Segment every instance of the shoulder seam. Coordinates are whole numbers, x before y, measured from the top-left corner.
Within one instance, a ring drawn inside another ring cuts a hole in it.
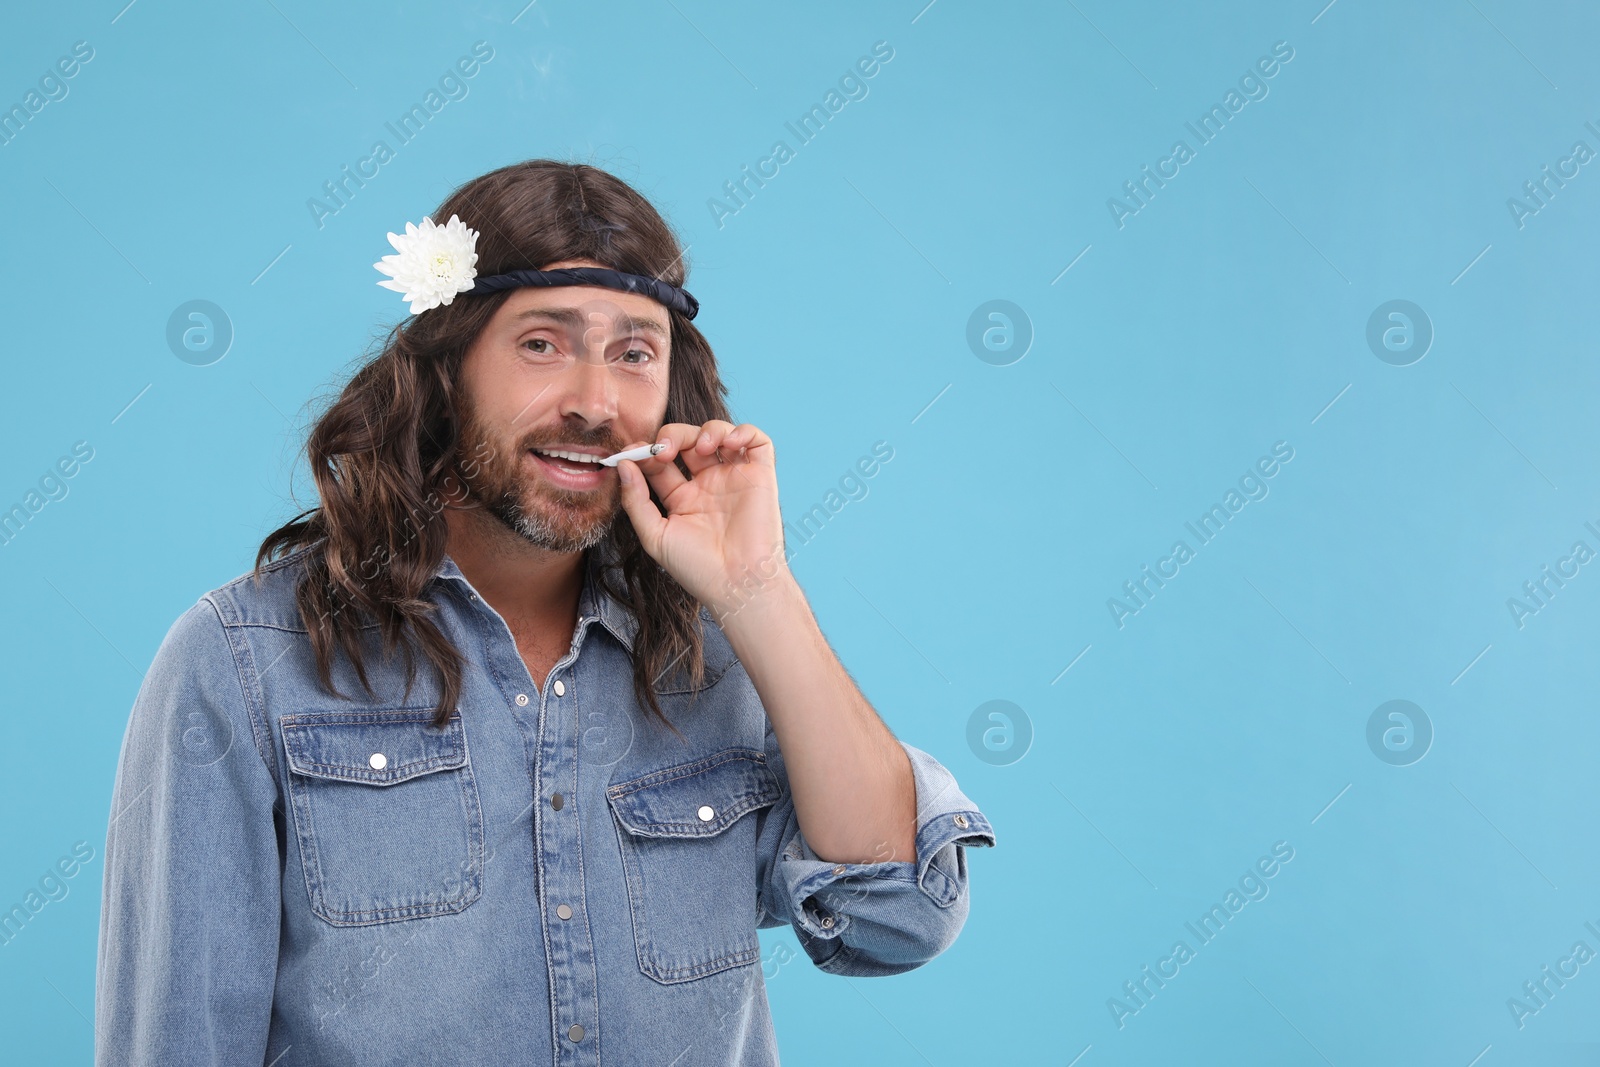
[[[217,618],[236,668],[236,675],[240,688],[242,700],[254,747],[262,763],[281,795],[282,784],[274,759],[269,761],[261,734],[262,728],[256,713],[257,704],[245,682],[243,665],[240,659],[239,650],[235,643],[235,627],[229,625],[214,597],[217,590],[202,597],[201,602],[208,604]]]
[[[216,598],[213,602],[218,609],[225,627],[231,629],[245,628],[270,629],[288,633],[309,634],[309,629],[295,599],[291,598],[292,620],[246,618],[237,605],[240,587],[254,578],[256,573],[253,569],[211,590],[206,596]],[[263,577],[285,569],[298,562],[314,547],[315,543],[299,547],[283,557],[263,565],[259,570]],[[357,628],[364,631],[381,628],[379,621],[362,622]],[[302,574],[296,583],[296,587],[305,580]],[[228,601],[226,607],[222,602],[223,597]]]
[[[259,568],[260,574],[265,575],[285,568],[298,561],[314,547],[314,543],[300,546],[289,553],[277,559],[262,564]],[[256,575],[258,568],[253,567],[246,572],[223,584],[219,589],[229,589],[251,579]]]

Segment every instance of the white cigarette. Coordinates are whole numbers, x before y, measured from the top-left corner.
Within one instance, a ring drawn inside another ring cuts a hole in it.
[[[602,465],[615,467],[623,459],[637,461],[654,456],[667,447],[662,442],[623,451],[597,461]]]

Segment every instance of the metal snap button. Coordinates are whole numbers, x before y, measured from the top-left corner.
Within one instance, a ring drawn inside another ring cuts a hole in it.
[[[553,687],[555,694],[559,697],[564,696],[565,692],[565,688],[564,683],[560,680],[556,680]]]
[[[713,808],[709,805],[702,805],[698,810],[697,814],[701,821],[709,821],[714,818],[715,812]]]
[[[820,925],[825,928],[832,928],[835,921],[832,916],[822,918]]]
[[[554,810],[561,810],[564,803],[564,798],[562,794],[558,792],[552,795],[551,800],[551,805]]]
[[[518,693],[515,698],[515,703],[519,706],[525,706],[530,702],[526,693]]]
[[[845,865],[837,865],[833,867],[832,872],[837,875],[845,873],[846,869]]]
[[[958,828],[968,828],[968,821],[965,815],[961,814],[954,815],[953,821]]]
[[[581,1041],[585,1032],[583,1027],[579,1024],[573,1024],[569,1029],[568,1033],[569,1039],[575,1042]]]
[[[387,763],[387,758],[381,751],[373,754],[369,757],[369,765],[374,769],[381,770],[385,768]]]
[[[559,918],[563,920],[567,920],[571,918],[573,914],[573,909],[568,905],[563,903],[557,907],[556,912]]]

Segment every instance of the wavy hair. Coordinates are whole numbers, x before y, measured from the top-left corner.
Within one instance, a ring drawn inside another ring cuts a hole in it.
[[[378,625],[386,660],[398,645],[403,647],[407,696],[417,673],[413,641],[438,672],[441,694],[433,722],[444,726],[459,700],[465,659],[430,617],[437,607],[423,594],[447,551],[443,502],[461,493],[459,470],[465,463],[457,403],[460,367],[471,345],[512,291],[459,297],[391,328],[379,354],[362,365],[313,425],[304,449],[322,502],[270,533],[259,546],[254,575],[269,561],[306,547],[305,573],[296,588],[297,605],[310,637],[321,685],[343,699],[330,674],[336,645],[345,652],[369,698],[373,696],[358,631]],[[456,215],[479,233],[476,247],[480,277],[579,258],[684,286],[687,271],[677,236],[653,206],[627,183],[593,166],[537,159],[494,170],[455,189],[431,217],[440,221]],[[644,552],[625,513],[619,513],[605,540],[594,548],[609,565],[600,569],[602,590],[632,610],[639,624],[633,644],[633,687],[639,706],[671,729],[654,690],[660,675],[681,659],[694,689],[704,681],[704,642],[698,601]],[[671,342],[665,421],[699,425],[714,418],[732,421],[711,345],[685,316],[669,308]]]

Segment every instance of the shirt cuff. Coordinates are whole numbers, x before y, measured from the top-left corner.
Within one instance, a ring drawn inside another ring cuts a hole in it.
[[[798,828],[781,851],[780,874],[795,925],[816,939],[836,938],[849,928],[854,914],[874,920],[874,900],[890,908],[904,901],[907,884],[914,884],[925,898],[940,909],[948,909],[965,895],[967,888],[966,847],[994,847],[996,840],[992,824],[960,789],[953,775],[930,754],[900,741],[911,763],[917,798],[916,859],[858,863],[832,863],[817,856]]]

